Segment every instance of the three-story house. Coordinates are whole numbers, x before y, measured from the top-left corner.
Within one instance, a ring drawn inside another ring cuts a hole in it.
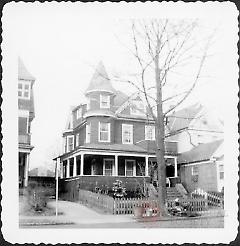
[[[153,175],[151,171],[153,166],[156,168],[155,122],[149,114],[145,103],[139,92],[129,97],[125,93],[115,90],[112,85],[104,66],[102,62],[100,62],[95,72],[85,93],[87,104],[80,104],[72,109],[63,135],[64,145],[64,154],[56,158],[60,161],[62,181],[69,185],[72,181],[75,187],[92,190],[97,186],[105,185],[111,187],[115,179],[122,180],[127,189],[134,189],[137,183],[142,182],[143,178],[149,182]],[[174,180],[178,177],[177,168],[177,156],[176,142],[168,142],[166,145],[166,154],[167,176]]]
[[[26,187],[28,183],[28,179],[29,159],[30,153],[33,148],[31,144],[31,123],[35,116],[34,109],[33,86],[35,79],[29,72],[20,58],[18,60],[18,145],[19,151],[18,149],[19,167],[19,188]]]

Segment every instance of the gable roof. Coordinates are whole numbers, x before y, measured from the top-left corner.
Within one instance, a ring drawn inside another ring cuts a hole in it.
[[[182,109],[178,111],[173,113],[172,115],[168,116],[168,122],[167,126],[171,133],[172,132],[178,131],[180,130],[189,127],[190,123],[203,108],[204,107],[200,104],[197,103]]]
[[[209,160],[213,157],[214,154],[223,142],[223,139],[212,142],[203,144],[201,144],[189,151],[182,153],[178,158],[178,164],[187,163],[199,162]]]
[[[32,76],[30,72],[29,74],[29,72],[25,66],[21,58],[19,56],[18,61],[18,79],[21,80],[26,80],[35,81],[35,77]]]
[[[103,62],[99,62],[99,63],[92,78],[88,87],[86,91],[85,90],[85,95],[93,91],[106,91],[115,94],[116,90],[113,87],[107,73],[105,68],[103,64]]]

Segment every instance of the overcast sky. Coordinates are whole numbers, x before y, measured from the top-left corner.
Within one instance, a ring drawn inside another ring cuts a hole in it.
[[[188,102],[189,104],[195,101],[199,101],[215,109],[219,117],[223,119],[225,103],[223,99],[227,93],[230,84],[237,81],[231,81],[232,66],[230,62],[236,51],[236,35],[234,27],[235,23],[228,12],[218,8],[214,11],[210,8],[201,9],[193,8],[185,12],[180,9],[168,9],[164,11],[159,5],[147,8],[143,6],[130,5],[126,8],[120,7],[111,8],[111,5],[98,5],[93,6],[78,4],[41,4],[15,4],[13,8],[5,12],[8,19],[6,29],[12,31],[13,42],[16,46],[17,52],[30,72],[36,79],[34,86],[35,112],[36,116],[32,123],[32,143],[35,147],[31,155],[30,169],[37,166],[51,165],[51,152],[54,152],[61,139],[61,135],[66,123],[68,113],[71,105],[77,105],[84,101],[84,92],[92,76],[97,63],[102,60],[110,77],[114,74],[127,74],[131,72],[129,65],[132,58],[128,50],[119,40],[127,40],[127,33],[126,24],[129,16],[134,17],[148,18],[152,16],[157,17],[173,17],[177,18],[200,17],[200,22],[206,29],[206,33],[217,28],[214,44],[212,48],[212,54],[207,63],[206,75],[209,75],[196,90]],[[126,91],[122,83],[112,83],[115,87]]]

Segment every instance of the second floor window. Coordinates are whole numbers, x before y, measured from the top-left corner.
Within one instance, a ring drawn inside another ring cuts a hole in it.
[[[76,134],[76,146],[79,146],[79,134],[80,133]]]
[[[74,148],[74,136],[68,136],[67,139],[67,150],[68,152],[73,150]]]
[[[146,125],[145,128],[145,140],[155,140],[155,126],[150,125]]]
[[[110,96],[108,95],[100,95],[100,108],[110,108]]]
[[[21,82],[19,83],[18,84],[18,97],[22,99],[30,99],[30,83],[26,82]]]
[[[122,143],[125,144],[133,144],[133,125],[127,124],[122,124]]]
[[[86,123],[86,143],[90,143],[91,133],[91,126],[89,122],[87,125]]]
[[[107,123],[99,122],[99,142],[110,142],[110,123]]]

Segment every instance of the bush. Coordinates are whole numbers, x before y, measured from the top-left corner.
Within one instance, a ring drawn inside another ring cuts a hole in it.
[[[42,211],[46,208],[47,204],[47,192],[45,188],[41,186],[37,186],[39,185],[36,183],[30,183],[27,189],[27,200],[30,207],[32,209],[35,211],[41,212]]]

